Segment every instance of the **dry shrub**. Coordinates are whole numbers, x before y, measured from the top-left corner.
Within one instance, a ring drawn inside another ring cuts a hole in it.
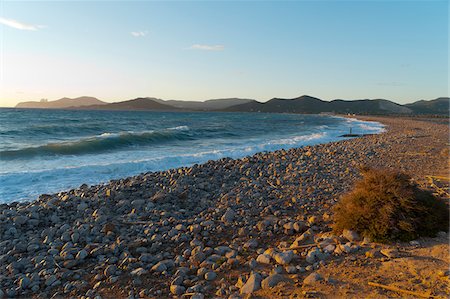
[[[353,191],[343,196],[340,201],[336,204],[334,212],[334,231],[340,233],[345,229],[354,230],[364,237],[368,237],[377,242],[386,242],[396,240],[409,241],[421,236],[433,236],[439,231],[448,231],[448,224],[449,218],[448,207],[444,201],[433,196],[431,192],[419,189],[416,184],[412,183],[410,177],[402,173],[386,170],[362,169],[363,179],[357,182]]]

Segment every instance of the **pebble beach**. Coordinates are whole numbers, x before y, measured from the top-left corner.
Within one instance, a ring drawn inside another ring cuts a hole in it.
[[[449,133],[448,119],[358,117],[358,119],[381,122],[386,126],[386,132],[324,144],[257,154],[241,159],[226,158],[194,166],[143,174],[95,186],[83,185],[76,189],[56,194],[42,195],[33,202],[18,202],[0,205],[0,298],[211,298],[246,298],[251,296],[263,298],[344,297],[372,296],[390,298],[394,293],[366,287],[352,294],[353,287],[335,269],[331,277],[332,269],[378,266],[405,256],[408,250],[419,250],[425,246],[437,246],[446,253],[431,265],[439,278],[429,283],[436,297],[448,297],[448,235],[442,231],[438,236],[411,244],[380,245],[362,238],[350,230],[337,237],[331,231],[332,207],[360,176],[360,168],[364,166],[400,170],[410,175],[421,186],[447,197],[448,181],[433,182],[432,177],[448,177]],[[422,253],[433,256],[431,249]]]

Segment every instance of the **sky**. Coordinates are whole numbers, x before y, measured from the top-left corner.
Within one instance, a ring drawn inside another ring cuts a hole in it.
[[[21,101],[46,99],[53,100],[64,97],[92,96],[110,102],[142,97],[183,100],[203,100],[215,98],[239,97],[266,101],[274,97],[292,98],[307,94],[326,100],[345,99],[385,98],[400,103],[407,103],[422,99],[431,99],[448,95],[449,47],[449,1],[103,1],[10,1],[0,0],[0,107],[12,106]]]

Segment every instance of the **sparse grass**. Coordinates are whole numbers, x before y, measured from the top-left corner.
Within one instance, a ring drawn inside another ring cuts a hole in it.
[[[448,231],[449,220],[448,207],[445,202],[433,196],[431,192],[420,189],[416,184],[412,183],[410,177],[402,173],[386,170],[362,169],[363,179],[357,182],[353,191],[343,196],[340,201],[335,207],[334,214],[334,231],[340,233],[345,229],[351,229],[366,237],[378,242],[387,242],[397,240],[407,241],[415,239],[420,236],[433,236],[439,231]]]

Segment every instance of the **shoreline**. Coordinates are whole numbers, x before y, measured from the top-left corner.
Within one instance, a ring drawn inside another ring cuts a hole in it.
[[[307,283],[301,283],[309,274],[326,270],[342,259],[352,258],[358,260],[365,252],[378,246],[370,243],[365,245],[356,240],[350,244],[351,251],[327,254],[319,243],[330,234],[332,206],[359,176],[358,166],[366,165],[400,170],[410,174],[419,183],[426,187],[425,175],[448,175],[448,125],[424,121],[370,117],[362,119],[383,121],[389,128],[384,133],[311,146],[259,153],[240,159],[223,158],[198,165],[144,174],[112,181],[106,185],[86,186],[52,195],[42,195],[38,200],[0,205],[0,271],[0,292],[20,297],[85,296],[92,298],[98,295],[104,298],[138,296],[144,298],[153,298],[196,293],[199,298],[216,296],[238,298],[243,295],[243,289],[252,270],[264,278],[270,277],[275,270],[285,284],[300,279],[299,287],[307,289]],[[310,263],[304,259],[310,253],[310,248],[289,251],[282,254],[282,249],[294,244],[313,244],[323,257]],[[366,288],[358,294],[389,298],[390,293],[375,293]],[[335,290],[330,281],[328,295],[343,293],[338,283]],[[446,292],[446,288],[437,282],[434,292]],[[283,297],[270,293],[262,293],[261,297],[272,298]],[[338,242],[334,247],[341,248],[345,243]],[[263,287],[262,292],[270,292]]]
[[[1,204],[19,202],[30,202],[42,195],[53,195],[75,189],[87,184],[92,187],[96,186],[107,185],[110,180],[119,180],[133,177],[145,174],[151,172],[157,172],[166,171],[183,167],[189,167],[195,164],[202,164],[212,160],[217,160],[228,157],[236,160],[262,153],[270,153],[279,150],[289,150],[289,149],[341,141],[353,136],[346,136],[349,128],[362,135],[378,134],[384,131],[384,125],[379,122],[364,121],[354,117],[350,117],[346,115],[315,115],[319,117],[337,118],[348,121],[350,119],[357,122],[354,126],[351,123],[343,124],[339,134],[327,128],[319,132],[307,135],[291,136],[279,136],[280,140],[267,140],[263,143],[254,144],[248,143],[246,148],[237,148],[219,149],[209,152],[207,151],[194,154],[189,153],[185,156],[171,156],[163,157],[161,161],[165,161],[169,164],[166,166],[154,158],[118,163],[116,167],[144,168],[133,165],[146,165],[148,171],[133,174],[134,170],[126,171],[115,177],[105,172],[104,179],[101,178],[96,174],[103,171],[99,168],[102,164],[83,165],[74,168],[80,169],[85,169],[86,174],[91,175],[90,179],[83,181],[75,179],[68,173],[74,184],[68,183],[52,190],[40,190],[40,193],[35,193],[31,194],[28,189],[24,189],[22,193],[17,187],[14,192],[20,197],[6,196]],[[29,174],[41,172],[41,175],[48,176],[57,173],[64,175],[65,168],[49,168],[41,171],[35,169]],[[21,172],[5,173],[5,185],[9,177],[15,176],[21,179]],[[271,143],[281,141],[284,140],[285,144]],[[170,160],[180,159],[180,161],[174,162]],[[368,122],[361,125],[359,122]],[[33,179],[31,176],[27,179]],[[286,113],[290,115],[296,114]],[[26,171],[23,174],[29,173]]]

